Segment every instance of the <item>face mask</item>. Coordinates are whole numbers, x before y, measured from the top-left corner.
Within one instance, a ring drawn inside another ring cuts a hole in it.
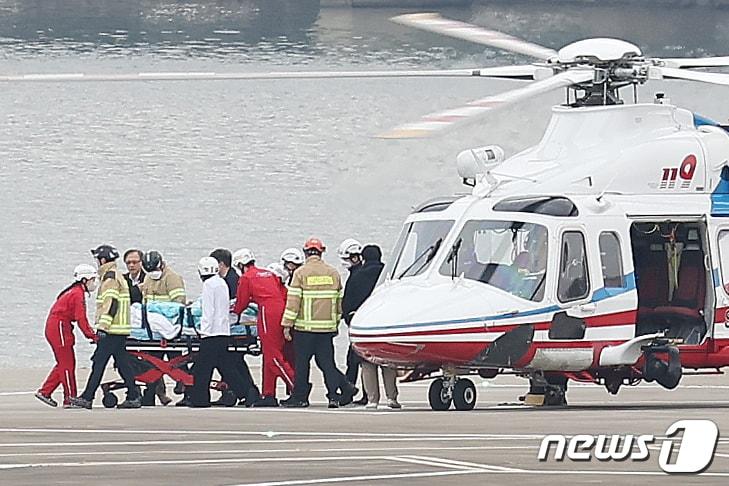
[[[154,280],[158,280],[160,279],[162,275],[162,271],[161,270],[157,270],[148,273],[148,277]]]
[[[97,280],[95,279],[91,279],[93,280],[88,280],[85,284],[86,290],[89,292],[93,292],[96,290],[97,286]]]

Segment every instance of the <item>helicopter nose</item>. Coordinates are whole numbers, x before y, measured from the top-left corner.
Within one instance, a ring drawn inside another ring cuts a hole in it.
[[[350,340],[357,351],[367,359],[378,364],[405,365],[430,361],[456,361],[464,357],[463,346],[474,345],[475,355],[482,349],[486,317],[493,314],[492,300],[494,296],[482,285],[465,282],[455,283],[448,280],[437,284],[421,282],[390,282],[378,288],[355,314],[350,327]]]

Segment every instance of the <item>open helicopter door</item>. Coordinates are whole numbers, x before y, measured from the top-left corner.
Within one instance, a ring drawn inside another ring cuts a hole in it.
[[[714,279],[715,301],[714,323],[710,333],[714,343],[718,339],[729,339],[729,221],[726,221],[727,218],[712,218],[710,221],[711,233],[713,269],[712,271]],[[717,351],[712,349],[710,352]]]
[[[705,345],[713,327],[715,293],[711,291],[714,287],[708,232],[705,218],[701,216],[690,216],[664,217],[651,216],[647,217],[631,217],[630,235],[638,300],[636,335],[660,333],[673,340],[683,347],[702,353],[707,351]]]

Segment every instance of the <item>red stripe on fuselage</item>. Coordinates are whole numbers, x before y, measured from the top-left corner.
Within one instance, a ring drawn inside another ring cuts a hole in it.
[[[551,325],[551,321],[539,321],[541,322],[497,325],[495,326],[474,326],[469,324],[468,327],[463,327],[447,329],[427,330],[417,330],[389,333],[365,334],[354,332],[350,332],[351,337],[390,337],[394,338],[399,337],[426,336],[448,335],[485,332],[508,332],[521,326],[530,325],[534,326],[535,330],[549,330]],[[636,320],[637,310],[630,310],[596,316],[592,316],[585,319],[587,327],[606,327],[628,325],[634,325]]]

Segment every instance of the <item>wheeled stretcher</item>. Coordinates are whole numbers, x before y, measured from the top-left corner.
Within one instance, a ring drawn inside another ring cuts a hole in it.
[[[188,306],[170,303],[133,304],[131,311],[132,331],[126,342],[126,347],[131,359],[130,365],[134,373],[136,382],[145,389],[140,390],[144,405],[154,405],[154,384],[166,375],[179,384],[175,388],[176,393],[183,394],[185,388],[193,385],[193,376],[190,368],[194,363],[200,342],[199,330],[201,314],[198,301]],[[231,314],[231,337],[228,349],[240,355],[241,360],[246,355],[260,355],[260,345],[257,334],[256,322],[258,309],[253,303],[239,317]],[[116,407],[119,398],[112,392],[126,388],[122,380],[104,382],[101,386],[103,394],[103,405],[108,408]],[[227,385],[220,381],[213,381],[210,388],[222,391],[227,390]]]

